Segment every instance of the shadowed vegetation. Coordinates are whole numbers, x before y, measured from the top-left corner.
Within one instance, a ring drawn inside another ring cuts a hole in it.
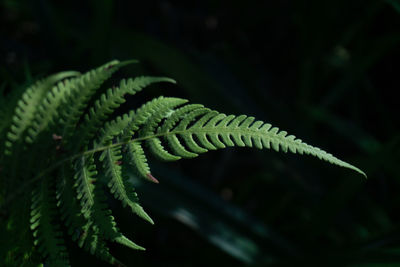
[[[247,149],[226,149],[209,152],[194,159],[165,164],[149,159],[153,175],[160,181],[159,185],[149,184],[130,176],[142,203],[156,223],[153,227],[131,216],[129,204],[123,209],[110,193],[105,195],[105,200],[112,208],[121,232],[148,250],[139,253],[113,244],[108,244],[113,255],[130,266],[203,266],[213,262],[220,266],[291,266],[295,264],[323,266],[375,266],[385,264],[399,265],[400,255],[398,206],[400,146],[398,108],[396,94],[400,36],[399,1],[337,1],[328,3],[314,0],[302,3],[296,1],[256,2],[217,1],[180,4],[174,1],[147,1],[140,3],[107,0],[82,2],[74,1],[4,1],[0,3],[1,40],[0,91],[4,97],[0,97],[1,133],[12,120],[14,109],[20,96],[28,86],[50,74],[70,69],[84,71],[116,58],[123,59],[135,58],[141,62],[119,70],[112,81],[149,74],[174,78],[178,84],[154,84],[150,90],[126,99],[115,116],[122,115],[160,94],[186,99],[226,114],[248,114],[282,128],[360,168],[368,174],[368,180],[362,179],[355,173],[327,165],[307,157]],[[82,266],[88,263],[104,264],[79,251],[74,243],[66,242],[72,266]],[[13,240],[6,233],[28,218],[21,218],[3,227],[6,210],[2,210],[0,236]],[[120,84],[108,81],[103,88],[111,88]],[[11,166],[1,166],[0,175]],[[29,162],[22,158],[18,164]],[[54,197],[44,193],[43,198]],[[25,209],[21,202],[17,208]],[[94,100],[88,104],[95,106]]]

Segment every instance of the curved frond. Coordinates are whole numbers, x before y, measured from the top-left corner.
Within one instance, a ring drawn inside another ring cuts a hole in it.
[[[140,91],[151,84],[161,82],[170,82],[175,83],[175,81],[171,79],[162,77],[152,77],[142,76],[133,79],[123,80],[120,83],[119,87],[110,88],[103,94],[100,97],[94,104],[94,107],[90,108],[89,112],[85,116],[85,122],[79,134],[78,138],[83,139],[89,140],[92,136],[98,129],[98,128],[105,119],[107,119],[110,114],[123,103],[125,102],[124,96],[128,94],[133,95]]]
[[[121,201],[124,207],[129,206],[133,212],[139,216],[152,224],[154,224],[153,220],[150,217],[143,209],[139,204],[137,195],[134,190],[133,185],[129,181],[128,177],[124,176],[122,172],[122,156],[119,147],[115,148],[110,148],[104,151],[100,157],[100,160],[103,161],[103,165],[105,172],[104,174],[106,178],[107,185],[110,189],[110,191],[115,197]]]
[[[153,224],[153,220],[148,215],[139,204],[137,195],[132,184],[131,184],[126,176],[122,174],[122,164],[123,162],[121,152],[121,146],[117,147],[109,148],[103,151],[99,158],[99,160],[103,162],[104,174],[107,184],[115,198],[121,200],[123,206],[129,206],[133,212],[137,214],[140,217]],[[112,144],[112,140],[123,133],[123,131],[133,119],[134,113],[133,111],[128,114],[124,114],[123,116],[119,116],[114,120],[105,124],[105,126],[100,131],[100,136],[94,144],[94,148],[96,148]]]
[[[133,249],[143,250],[144,248],[137,245],[124,237],[119,231],[108,207],[105,203],[105,197],[97,182],[97,173],[95,164],[92,156],[83,156],[78,158],[75,165],[76,173],[75,180],[76,178],[78,199],[80,199],[81,207],[81,212],[86,220],[88,221],[88,225],[92,225],[98,234],[105,239],[126,245]]]
[[[232,115],[228,116],[202,107],[195,108],[191,105],[186,105],[171,112],[165,120],[160,124],[160,118],[159,116],[149,120],[146,126],[141,130],[141,134],[137,140],[143,140],[152,144],[151,151],[156,155],[164,155],[168,152],[168,159],[188,158],[196,157],[200,153],[206,152],[210,149],[221,148],[228,146],[242,146],[271,149],[277,151],[290,152],[294,153],[311,155],[335,165],[351,169],[365,176],[365,173],[358,168],[348,163],[341,160],[319,148],[309,145],[292,135],[288,135],[286,131],[281,131],[276,127],[272,127],[272,125],[261,121],[256,121],[254,117],[249,117],[245,115],[236,116]],[[139,153],[134,163],[141,165],[142,175],[149,172],[144,156]],[[134,139],[132,145],[134,150],[139,151],[140,144]],[[167,142],[171,152],[166,151],[161,144],[163,140]],[[154,132],[156,125],[158,130]]]
[[[74,89],[67,100],[67,107],[65,108],[64,123],[64,135],[76,127],[76,125],[84,111],[88,102],[93,95],[97,90],[104,82],[106,80],[110,78],[112,74],[125,65],[132,63],[136,63],[138,61],[130,60],[132,61],[119,62],[118,60],[114,60],[94,70],[90,71],[75,81]]]
[[[144,76],[133,79],[122,80],[117,87],[106,90],[104,94],[96,93],[102,84],[119,68],[134,61],[121,62],[115,60],[81,75],[73,71],[56,74],[29,87],[12,109],[1,107],[0,115],[13,114],[0,129],[0,134],[7,137],[0,147],[5,153],[0,154],[0,192],[1,210],[10,218],[8,222],[2,224],[3,228],[16,228],[1,231],[8,237],[18,235],[18,239],[0,254],[7,257],[6,262],[12,262],[23,253],[24,261],[41,262],[50,266],[69,266],[68,255],[64,240],[62,222],[69,236],[80,247],[101,259],[118,266],[124,266],[110,254],[108,243],[114,242],[136,250],[144,250],[121,233],[112,214],[107,197],[113,197],[146,221],[154,223],[142,207],[129,176],[131,166],[142,178],[158,183],[152,174],[147,160],[148,152],[165,161],[173,161],[185,158],[193,158],[205,152],[230,146],[249,147],[302,154],[308,154],[336,165],[351,169],[365,175],[361,170],[316,147],[311,146],[269,124],[245,115],[226,115],[197,104],[187,104],[188,100],[172,97],[158,97],[146,103],[136,110],[110,120],[110,117],[125,100],[126,95],[134,95],[150,84],[161,82],[176,82],[170,78]],[[30,206],[30,195],[25,193],[30,192],[34,189]],[[8,202],[13,204],[6,207]],[[33,231],[34,243],[31,235]]]
[[[68,132],[68,134],[72,134],[73,130],[80,118],[90,98],[105,80],[109,78],[113,73],[123,66],[136,61],[131,61],[121,62],[114,60],[84,74],[74,78],[66,80],[62,83],[60,83],[45,95],[38,108],[38,112],[34,116],[32,125],[28,130],[28,135],[25,142],[32,143],[42,131],[46,130],[51,125],[62,124],[63,132],[57,132],[63,136]]]
[[[5,144],[7,154],[11,154],[13,143],[18,141],[23,140],[26,131],[32,124],[33,119],[37,113],[38,107],[44,96],[50,89],[55,83],[68,77],[75,76],[79,75],[79,72],[71,71],[66,71],[55,74],[43,80],[37,82],[26,90],[22,97],[17,103],[12,120],[12,124],[7,134],[7,140]]]

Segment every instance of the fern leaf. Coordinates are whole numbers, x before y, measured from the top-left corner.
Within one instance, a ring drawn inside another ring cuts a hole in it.
[[[75,165],[77,172],[76,178],[77,184],[78,199],[80,199],[81,205],[81,211],[85,218],[95,231],[97,233],[107,240],[114,241],[125,245],[128,244],[130,248],[143,250],[143,248],[130,241],[132,243],[127,243],[127,241],[119,231],[112,215],[105,202],[105,197],[102,191],[99,187],[99,185],[95,186],[97,172],[93,157],[91,156],[83,156],[78,159]]]
[[[34,242],[39,248],[39,250],[47,260],[46,261],[52,266],[69,266],[68,257],[61,231],[60,230],[57,223],[54,223],[55,215],[55,199],[52,199],[46,178],[39,189],[35,189],[32,195],[31,218],[31,229],[36,242]]]
[[[123,66],[131,63],[135,63],[138,61],[129,61],[121,62],[114,60],[100,67],[95,70],[89,72],[81,77],[77,80],[74,92],[70,96],[67,102],[69,104],[66,110],[65,114],[66,114],[64,121],[64,134],[70,130],[75,128],[78,121],[83,113],[87,103],[96,91],[104,82],[106,80],[111,77],[111,75]]]
[[[114,257],[109,251],[109,249],[105,239],[99,234],[99,229],[95,226],[91,226],[83,233],[81,239],[79,240],[85,240],[85,242],[83,242],[79,243],[79,246],[90,252],[93,255],[107,262],[112,265],[121,266],[126,266],[123,264]]]
[[[152,182],[158,183],[158,180],[151,175],[150,169],[148,165],[146,155],[145,157],[144,151],[140,143],[141,142],[132,142],[127,145],[128,147],[128,154],[130,157],[130,161],[132,165],[137,171],[141,177],[146,179]]]
[[[134,213],[152,224],[155,224],[148,214],[143,209],[138,202],[138,198],[133,186],[126,177],[122,175],[122,168],[121,164],[122,156],[120,151],[121,147],[117,147],[109,148],[103,151],[98,160],[103,161],[103,165],[106,182],[112,194],[121,201],[124,207],[128,205]],[[94,145],[95,149],[102,146],[111,145],[113,138],[114,138],[122,133],[134,116],[134,112],[130,112],[129,114],[124,114],[123,116],[119,116],[114,120],[105,124],[105,126],[100,131],[100,136]]]
[[[28,135],[26,138],[26,142],[31,143],[36,139],[39,134],[48,129],[49,125],[57,125],[61,120],[63,129],[61,136],[65,135],[66,133],[71,134],[83,111],[87,102],[103,82],[111,76],[116,71],[123,66],[137,61],[129,61],[121,62],[114,60],[97,68],[75,78],[67,80],[63,83],[60,83],[49,92],[46,95],[38,108],[39,112],[36,113],[31,127],[28,130]]]
[[[57,183],[56,194],[57,201],[57,205],[61,211],[61,218],[68,230],[68,234],[71,235],[73,241],[77,241],[83,232],[86,231],[85,226],[87,223],[83,216],[81,212],[80,205],[77,199],[76,193],[74,190],[74,182],[71,177],[72,176],[72,172],[70,168],[66,168],[66,166],[62,166],[61,169],[60,178]]]
[[[137,250],[145,250],[130,240],[120,232],[107,201],[105,191],[109,190],[113,196],[139,216],[153,224],[153,221],[140,205],[138,197],[128,176],[129,164],[144,178],[153,182],[158,182],[151,173],[147,158],[147,149],[161,160],[174,161],[183,158],[192,158],[208,151],[232,146],[249,147],[311,155],[334,164],[354,170],[365,175],[361,170],[316,147],[311,146],[284,131],[249,116],[226,115],[197,104],[187,104],[187,100],[170,97],[160,97],[146,103],[136,110],[109,120],[110,115],[125,101],[125,94],[133,95],[152,83],[161,82],[175,82],[171,79],[158,77],[141,77],[121,81],[119,86],[108,90],[97,99],[92,99],[102,84],[119,68],[134,61],[113,61],[81,75],[76,72],[63,72],[38,82],[26,90],[19,102],[11,101],[15,106],[13,116],[9,116],[6,126],[0,126],[0,135],[5,137],[6,141],[0,144],[0,149],[6,153],[0,153],[0,202],[15,201],[5,210],[11,221],[1,224],[7,229],[10,222],[15,229],[1,231],[7,236],[18,236],[18,242],[14,242],[0,255],[7,257],[6,262],[12,262],[21,255],[27,255],[32,262],[44,261],[47,266],[68,266],[67,253],[58,217],[63,221],[70,236],[77,245],[111,264],[122,266],[111,254],[108,247],[110,241]],[[14,192],[29,192],[34,187],[31,207],[27,205],[30,201],[29,194],[18,197]],[[13,109],[0,107],[0,118],[11,113]],[[43,257],[39,258],[35,245]],[[33,242],[29,228],[33,233]]]
[[[28,134],[24,140],[28,143],[33,143],[38,135],[45,129],[46,129],[51,125],[56,123],[59,119],[59,112],[61,109],[62,104],[65,104],[67,96],[72,93],[71,92],[74,87],[74,83],[80,77],[73,79],[67,79],[62,82],[60,82],[49,91],[46,94],[38,107],[38,111],[35,115],[32,124],[28,130]]]
[[[22,140],[26,130],[31,126],[34,117],[38,110],[38,106],[41,101],[43,97],[54,84],[59,81],[68,77],[76,76],[80,73],[72,71],[68,71],[55,74],[43,80],[37,82],[26,90],[22,97],[17,103],[12,120],[12,124],[8,133],[7,134],[7,140],[5,144],[6,148],[6,153],[10,154],[12,150],[13,144],[15,142]]]
[[[92,208],[95,202],[94,197],[94,184],[96,181],[95,175],[97,175],[96,167],[93,162],[95,160],[89,156],[82,156],[76,161],[75,168],[76,172],[75,176],[77,193],[77,197],[80,201],[81,207],[81,212],[87,220],[91,216]]]
[[[150,77],[142,76],[134,79],[122,80],[120,83],[119,87],[108,89],[106,93],[102,94],[99,99],[95,102],[94,107],[91,108],[88,114],[85,115],[85,123],[81,133],[80,134],[81,138],[88,138],[92,137],[92,135],[106,118],[117,108],[123,103],[125,102],[124,96],[127,94],[133,95],[140,91],[144,88],[151,84],[159,82],[169,82],[176,83],[172,79],[160,77]]]
[[[152,139],[148,139],[147,142],[149,148],[152,153],[158,158],[165,161],[175,161],[181,159],[181,157],[179,156],[174,155],[167,151],[158,138],[154,138]]]
[[[158,128],[157,132],[147,131],[142,131],[140,137],[136,140],[161,143],[161,138],[164,138],[168,143],[173,155],[184,158],[192,158],[211,149],[218,148],[224,148],[227,146],[242,146],[272,149],[278,151],[312,155],[320,159],[339,166],[351,169],[365,176],[365,173],[358,168],[333,156],[333,155],[318,148],[309,145],[292,135],[288,136],[286,131],[279,131],[279,129],[261,121],[255,121],[255,117],[227,115],[201,107],[195,109],[187,105],[173,111],[169,116]],[[142,154],[141,146],[133,140],[132,150],[137,152],[137,158],[133,159],[135,164],[140,166],[142,175],[148,173],[149,171],[145,158]],[[157,155],[165,153],[165,149],[158,145],[154,145],[151,151]],[[148,123],[152,125],[151,130],[159,121],[158,117]]]
[[[122,156],[120,153],[120,148],[111,148],[113,149],[108,149],[103,152],[100,158],[101,161],[103,161],[103,165],[105,172],[106,181],[111,193],[118,199],[122,202],[123,206],[129,206],[133,212],[139,216],[152,224],[154,224],[153,220],[150,217],[143,209],[139,204],[137,196],[133,189],[133,185],[129,181],[127,178],[122,175],[122,170],[121,163]]]
[[[113,139],[117,137],[122,135],[124,130],[128,127],[129,123],[133,120],[134,112],[135,111],[131,111],[130,113],[119,116],[113,120],[104,124],[104,127],[99,130],[99,137],[95,140],[93,145],[94,149],[97,149],[102,147],[102,146],[111,144]]]
[[[124,236],[119,230],[117,226],[111,211],[106,204],[106,199],[103,190],[96,188],[95,192],[96,200],[93,215],[94,223],[99,229],[101,235],[106,239],[120,244],[132,249],[137,250],[145,250],[144,248],[136,244]]]
[[[135,112],[135,116],[131,122],[128,125],[124,131],[123,135],[121,137],[122,140],[126,140],[131,139],[140,126],[145,125],[149,119],[154,115],[161,111],[162,111],[165,116],[170,112],[171,112],[174,107],[181,105],[187,102],[187,100],[176,98],[170,98],[172,97],[165,98],[161,96],[161,97],[152,100],[143,105]],[[151,127],[155,125],[154,122],[150,121],[151,125],[146,127]]]

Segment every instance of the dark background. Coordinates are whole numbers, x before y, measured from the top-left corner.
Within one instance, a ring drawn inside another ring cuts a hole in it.
[[[144,74],[168,76],[177,80],[177,85],[153,86],[128,101],[121,110],[131,109],[158,95],[183,97],[228,114],[248,114],[286,130],[310,144],[320,147],[359,167],[367,173],[368,180],[354,172],[325,163],[311,157],[239,148],[210,152],[195,159],[172,163],[150,162],[154,175],[161,181],[160,186],[137,181],[137,190],[143,205],[157,222],[155,226],[148,225],[114,203],[115,215],[123,231],[137,243],[146,247],[146,252],[130,251],[117,246],[112,247],[117,257],[131,266],[400,266],[399,174],[400,147],[399,120],[400,2],[395,0],[277,1],[130,1],[93,0],[89,1],[28,1],[2,0],[0,6],[0,91],[6,94],[54,72],[72,69],[83,72],[113,59],[139,59],[141,63],[126,67],[118,73],[116,79]],[[87,253],[77,250],[74,244],[69,244],[75,266],[84,266],[91,263],[102,264]]]

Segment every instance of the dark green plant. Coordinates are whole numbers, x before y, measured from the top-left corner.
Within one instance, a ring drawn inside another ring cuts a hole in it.
[[[152,175],[148,166],[144,146],[154,155],[163,160],[170,161],[195,157],[200,153],[229,146],[244,146],[303,154],[309,154],[334,164],[351,169],[365,175],[361,170],[316,147],[311,146],[271,125],[247,116],[224,115],[198,104],[187,104],[187,100],[169,97],[160,97],[146,103],[136,110],[117,117],[112,113],[125,101],[124,95],[133,95],[152,83],[161,82],[175,82],[171,79],[160,77],[140,77],[121,81],[118,87],[110,88],[95,99],[99,87],[119,68],[134,61],[120,62],[116,60],[81,75],[77,72],[62,72],[39,81],[25,91],[14,107],[14,115],[10,118],[5,115],[9,110],[2,108],[0,116],[2,120],[1,129],[2,142],[0,191],[1,215],[1,241],[0,256],[5,265],[26,266],[43,262],[51,266],[69,266],[69,260],[62,223],[70,236],[79,246],[100,258],[118,266],[123,265],[110,254],[107,242],[112,241],[134,249],[145,250],[121,234],[106,201],[105,189],[108,188],[112,195],[139,216],[149,222],[154,223],[140,205],[127,173],[128,168],[133,168],[143,178],[153,182],[158,182]]]

